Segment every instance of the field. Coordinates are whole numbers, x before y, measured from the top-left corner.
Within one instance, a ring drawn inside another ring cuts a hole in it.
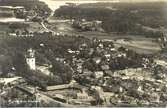
[[[150,54],[159,52],[161,49],[159,45],[159,44],[154,41],[153,41],[150,39],[145,39],[141,41],[137,40],[134,40],[126,41],[123,39],[118,39],[117,41],[116,39],[116,44],[119,45],[124,46],[130,49],[134,50],[139,53]]]
[[[82,36],[86,37],[90,39],[94,37],[96,37],[103,40],[110,40],[114,42],[117,47],[122,46],[126,47],[130,49],[132,49],[139,53],[152,54],[159,52],[161,49],[159,44],[155,38],[149,38],[139,35],[129,35],[123,34],[109,33],[93,31],[80,31],[75,29],[71,27],[70,21],[66,20],[65,21],[61,20],[53,21],[52,19],[52,23],[47,26],[52,30],[56,32],[59,32],[65,34],[71,35]]]
[[[9,26],[8,28],[9,24],[5,23],[0,23],[0,36],[4,36],[5,35],[8,30],[9,32]]]

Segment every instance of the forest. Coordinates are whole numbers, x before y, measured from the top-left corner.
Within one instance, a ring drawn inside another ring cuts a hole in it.
[[[148,2],[142,3],[143,2],[139,3],[98,3],[88,4],[84,4],[73,6],[63,6],[56,10],[54,16],[66,19],[77,19],[96,20],[100,20],[103,22],[102,26],[105,31],[108,32],[113,32],[127,34],[132,34],[145,35],[153,37],[159,37],[161,34],[160,28],[163,27],[167,27],[167,22],[164,11],[167,9],[166,6],[167,2],[147,3]]]

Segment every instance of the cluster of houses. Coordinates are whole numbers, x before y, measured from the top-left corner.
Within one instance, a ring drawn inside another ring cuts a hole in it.
[[[97,21],[99,20],[95,21],[87,21],[84,19],[80,20],[72,20],[72,26],[75,28],[79,29],[83,31],[101,31],[102,32],[103,31],[102,26],[102,21]]]
[[[112,71],[116,70],[129,68],[134,66],[135,67],[143,67],[144,64],[146,64],[146,62],[149,62],[149,58],[142,56],[132,51],[122,47],[118,48],[115,47],[113,42],[111,41],[102,41],[95,38],[94,40],[93,38],[91,45],[89,45],[86,43],[81,44],[78,49],[77,51],[73,51],[70,49],[68,49],[68,53],[72,55],[72,59],[71,61],[67,60],[76,71],[81,74],[82,73],[89,71],[91,71],[96,73],[95,71],[101,75],[100,72],[108,71]],[[136,62],[137,59],[135,60],[132,59],[134,58],[138,58],[139,60]],[[145,58],[144,60],[142,59]],[[137,64],[132,64],[135,63]]]
[[[80,43],[77,50],[67,49],[67,58],[56,58],[56,60],[68,65],[72,68],[73,72],[73,77],[71,83],[67,84],[59,85],[47,86],[45,91],[42,91],[45,95],[58,102],[62,104],[83,105],[90,105],[111,106],[122,106],[129,105],[136,106],[164,106],[167,98],[167,86],[164,80],[165,77],[157,80],[154,75],[153,68],[152,66],[154,63],[150,57],[145,55],[138,54],[130,50],[123,47],[116,48],[113,41],[105,40],[100,40],[96,38],[93,38],[90,43],[86,42]],[[35,55],[34,50],[30,49],[27,53],[28,53],[26,57],[26,61],[31,70],[35,70],[39,68],[43,73],[47,74],[46,71],[47,70],[49,75],[50,75],[48,67],[46,70],[47,66],[40,67],[36,66],[35,59]],[[44,46],[44,44],[40,44],[40,46]]]
[[[73,68],[75,72],[74,74],[74,78],[79,84],[92,88],[92,87],[97,88],[93,90],[97,91],[97,95],[101,100],[100,104],[97,99],[95,104],[107,105],[111,106],[118,105],[118,106],[122,104],[122,106],[127,104],[128,105],[144,105],[157,105],[155,104],[163,105],[164,100],[166,91],[164,93],[163,89],[167,87],[165,84],[162,84],[163,80],[162,78],[160,82],[155,79],[154,72],[150,71],[151,67],[150,65],[153,64],[151,58],[148,57],[143,55],[143,56],[137,54],[129,51],[128,49],[122,47],[117,49],[115,47],[112,41],[102,41],[95,38],[95,39],[92,40],[92,44],[91,45],[86,43],[84,43],[80,45],[78,50],[73,52],[70,48],[68,51],[70,54],[74,54],[73,58],[70,64]],[[122,68],[118,68],[120,64],[124,66]],[[112,66],[116,64],[117,69]],[[125,61],[120,61],[120,59],[125,59]],[[153,90],[149,91],[150,87]],[[110,63],[112,62],[110,61],[116,61],[114,62]],[[131,63],[127,64],[129,63],[127,62],[133,62]]]
[[[55,35],[51,32],[46,32],[48,31],[44,32],[30,32],[26,30],[17,30],[13,33],[8,33],[9,36],[16,37],[27,37],[40,36],[52,36]]]

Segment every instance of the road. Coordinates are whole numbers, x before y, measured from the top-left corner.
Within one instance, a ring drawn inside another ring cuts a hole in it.
[[[51,33],[56,34],[56,32],[52,30],[47,28],[42,20],[41,24],[44,29],[49,32],[53,32]]]

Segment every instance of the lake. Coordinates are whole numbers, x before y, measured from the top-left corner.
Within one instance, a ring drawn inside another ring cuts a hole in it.
[[[79,4],[86,3],[96,3],[101,1],[95,0],[61,0],[63,1],[57,0],[39,0],[44,2],[49,6],[50,10],[51,8],[53,12],[54,11],[57,9],[61,6],[66,5],[66,3],[75,3]],[[114,0],[108,1],[104,0],[100,2],[119,2],[119,0]]]
[[[6,23],[7,22],[24,22],[26,20],[22,19],[21,19],[13,17],[10,17],[6,18],[0,18],[0,22]]]

